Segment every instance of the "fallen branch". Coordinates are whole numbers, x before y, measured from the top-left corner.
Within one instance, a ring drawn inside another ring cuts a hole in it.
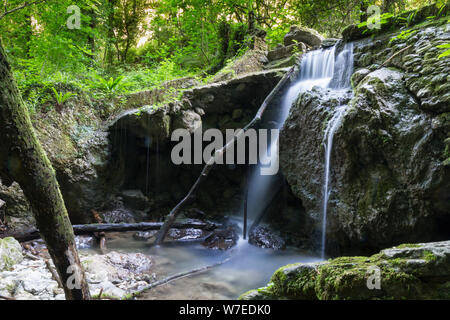
[[[387,64],[388,63],[395,57],[401,53],[407,50],[413,46],[411,45],[410,45],[406,47],[393,54],[393,55],[384,62],[383,63],[379,68],[385,67]]]
[[[165,222],[156,237],[154,245],[160,245],[164,240],[171,226],[174,222],[181,209],[193,196],[201,184],[205,179],[215,164],[217,159],[219,159],[223,156],[224,152],[233,146],[244,134],[248,130],[260,122],[267,107],[272,100],[294,73],[297,66],[295,65],[286,73],[266,98],[260,107],[255,116],[248,124],[235,135],[233,139],[229,141],[226,145],[219,150],[217,150],[214,156],[209,159],[209,160],[203,168],[202,172],[193,185],[186,196],[173,208],[167,217]]]
[[[42,3],[46,1],[47,0],[37,0],[39,1],[30,2],[26,2],[12,9],[8,10],[5,4],[5,9],[3,13],[0,16],[0,20],[6,16],[7,15],[15,12],[29,6]]]
[[[76,235],[84,235],[99,232],[116,232],[137,231],[160,230],[163,225],[163,222],[143,222],[131,224],[127,223],[107,224],[97,224],[73,225],[73,229]],[[34,228],[21,232],[6,232],[0,234],[0,238],[12,237],[21,242],[35,240],[40,238],[39,230]],[[173,224],[173,228],[178,229],[183,229],[192,228],[206,230],[212,230],[220,227],[220,224],[206,222],[188,221],[190,222],[178,223]]]
[[[7,300],[17,300],[15,298],[6,296],[0,295],[0,299]]]
[[[189,271],[176,274],[155,282],[147,286],[128,295],[126,299],[131,299],[136,297],[147,291],[168,283],[172,281],[186,277],[192,275],[207,271],[215,267],[223,264],[229,261],[232,258],[228,258],[224,260],[214,264],[194,269]]]
[[[58,284],[58,285],[60,288],[64,288],[62,283],[57,273],[53,267],[51,265],[48,259],[45,259],[45,264],[47,268],[51,274],[54,281],[55,280]]]

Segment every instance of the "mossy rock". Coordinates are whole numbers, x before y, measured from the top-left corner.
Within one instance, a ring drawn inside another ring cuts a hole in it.
[[[384,250],[377,254],[367,257],[341,257],[323,262],[291,264],[280,268],[273,275],[269,284],[265,287],[247,292],[239,298],[243,300],[274,299],[306,299],[310,300],[363,299],[446,299],[450,294],[450,285],[448,281],[450,274],[450,241],[432,243],[406,244]],[[375,283],[378,276],[378,284]]]
[[[10,270],[15,264],[19,263],[23,260],[22,249],[21,245],[18,241],[11,237],[6,237],[8,238],[0,239],[0,271]]]

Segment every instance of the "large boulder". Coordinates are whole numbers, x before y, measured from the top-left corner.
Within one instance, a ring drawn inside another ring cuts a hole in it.
[[[281,46],[274,49],[268,52],[268,60],[271,62],[277,60],[278,60],[292,56],[295,53],[305,53],[307,48],[306,49],[306,45],[302,42],[299,42],[299,43],[286,46]]]
[[[315,221],[319,233],[322,216],[322,193],[324,169],[324,151],[321,146],[324,139],[324,130],[333,113],[340,105],[348,104],[343,120],[334,137],[331,171],[331,192],[329,201],[327,230],[330,250],[335,245],[342,250],[361,248],[380,248],[404,241],[432,240],[444,236],[446,231],[441,228],[441,223],[449,220],[450,204],[448,197],[450,186],[450,170],[442,163],[443,138],[448,131],[448,122],[421,111],[418,105],[405,86],[402,72],[383,68],[368,74],[355,89],[354,96],[350,102],[343,95],[336,96],[330,91],[317,89],[302,95],[293,107],[281,133],[280,142],[280,165],[293,192],[300,198],[309,218]]]
[[[297,43],[302,42],[312,47],[317,47],[321,45],[323,38],[317,31],[305,27],[301,27],[292,25],[289,32],[285,35],[284,40],[284,45],[287,46]]]
[[[266,287],[247,292],[239,298],[243,300],[288,299],[326,300],[351,299],[450,299],[450,241],[431,243],[407,244],[384,250],[379,253],[369,257],[342,257],[323,262],[291,264],[278,269],[271,278],[271,282]]]
[[[445,141],[449,138],[448,92],[445,78],[450,69],[449,59],[438,59],[439,50],[434,47],[446,39],[445,27],[438,26],[417,31],[414,38],[390,41],[392,35],[355,43],[355,65],[358,69],[353,76],[354,96],[316,88],[309,92],[302,94],[294,104],[280,135],[280,166],[294,194],[301,200],[305,210],[305,218],[316,228],[299,230],[316,244],[320,243],[322,212],[324,165],[324,133],[331,118],[340,106],[347,105],[341,123],[334,136],[330,176],[331,192],[329,197],[327,229],[327,248],[330,255],[346,252],[356,253],[362,250],[370,252],[403,242],[434,241],[448,239],[450,218],[450,173],[448,148]],[[385,67],[380,68],[381,63],[403,48],[407,48],[387,62]]]

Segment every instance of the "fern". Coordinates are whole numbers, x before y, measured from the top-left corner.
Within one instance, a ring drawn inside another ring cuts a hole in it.
[[[59,92],[53,87],[51,88],[54,93],[55,98],[58,105],[59,106],[61,106],[72,97],[76,96],[77,95],[71,92],[67,92],[64,94],[61,92]]]
[[[122,86],[122,82],[124,78],[123,76],[120,76],[116,78],[111,77],[108,79],[106,79],[98,75],[95,76],[99,85],[102,90],[109,94],[112,94],[120,90]]]
[[[439,45],[438,44],[437,48],[448,49],[442,53],[438,56],[438,59],[445,57],[450,56],[450,43],[447,44]]]

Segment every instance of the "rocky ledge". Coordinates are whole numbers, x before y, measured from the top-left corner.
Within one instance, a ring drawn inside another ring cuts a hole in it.
[[[247,292],[239,298],[243,300],[280,299],[305,299],[309,300],[326,299],[450,299],[450,241],[439,242],[415,244],[405,244],[384,250],[379,253],[369,257],[341,257],[323,262],[291,264],[280,268],[273,275],[269,284],[265,287]]]

